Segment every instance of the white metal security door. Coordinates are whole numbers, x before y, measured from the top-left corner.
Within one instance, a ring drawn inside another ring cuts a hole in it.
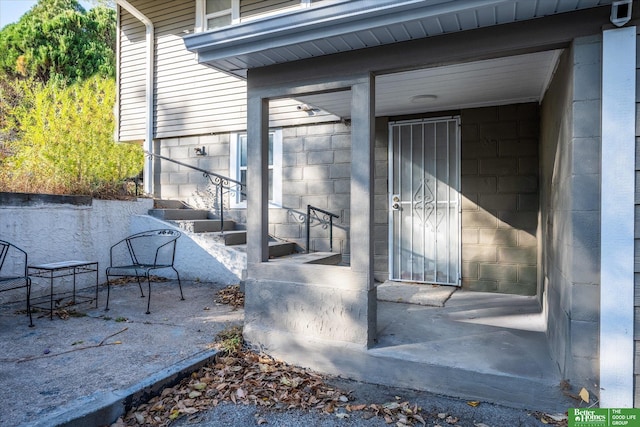
[[[390,280],[418,282],[460,286],[460,177],[459,160],[460,156],[459,117],[448,117],[407,122],[390,123],[389,161],[390,215]]]

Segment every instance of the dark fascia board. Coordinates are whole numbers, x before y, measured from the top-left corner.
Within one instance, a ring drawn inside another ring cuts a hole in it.
[[[458,13],[466,10],[513,2],[513,0],[406,0],[347,1],[343,0],[332,1],[326,0],[311,8],[227,27],[219,30],[193,34],[184,37],[184,42],[187,49],[199,55],[199,62],[210,62],[236,56],[240,56],[275,48],[321,39],[354,33],[359,31],[401,23],[413,20]]]

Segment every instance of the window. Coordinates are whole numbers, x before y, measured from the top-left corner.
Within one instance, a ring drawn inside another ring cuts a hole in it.
[[[196,4],[196,31],[204,31],[222,27],[238,22],[239,10],[239,0],[198,0]]]
[[[270,204],[280,207],[282,204],[282,131],[278,129],[269,132],[269,200]],[[230,172],[231,178],[246,185],[247,181],[247,137],[246,133],[232,133],[230,141]],[[246,208],[246,196],[237,191],[231,199],[231,207],[236,208]]]
[[[196,0],[196,32],[207,31],[250,20],[258,19],[311,6],[311,0],[272,0],[268,1],[260,0]]]

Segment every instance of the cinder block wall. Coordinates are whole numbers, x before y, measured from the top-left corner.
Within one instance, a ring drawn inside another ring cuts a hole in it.
[[[462,232],[462,286],[470,290],[532,295],[536,294],[537,280],[538,173],[538,140],[539,126],[538,107],[536,103],[529,103],[467,110],[461,111],[461,190],[462,212],[461,222]]]
[[[269,232],[278,237],[295,242],[302,246],[306,246],[305,220],[307,205],[309,204],[339,215],[340,219],[334,219],[333,238],[333,252],[342,252],[344,261],[349,261],[349,235],[348,230],[350,219],[351,142],[350,127],[341,123],[283,128],[283,209],[271,209],[269,219]],[[329,251],[329,230],[323,222],[311,221],[310,247],[311,251]]]
[[[389,121],[387,117],[376,117],[374,159],[375,157],[374,195],[374,279],[380,282],[388,281],[389,275],[389,208],[388,185],[389,166],[388,159],[388,148],[389,138],[388,125]]]
[[[156,142],[156,151],[161,155],[199,168],[217,173],[225,176],[229,176],[230,135],[228,133],[220,134],[204,135],[162,139]],[[208,181],[201,172],[164,160],[156,159],[154,172],[155,180],[156,196],[163,199],[172,199],[184,201],[195,207],[213,210],[212,204],[213,200],[209,192],[211,188]],[[205,146],[206,156],[197,155],[195,149]]]
[[[541,160],[543,185],[541,194],[542,242],[542,270],[548,317],[548,334],[551,351],[563,375],[575,385],[581,384],[594,393],[598,393],[599,372],[600,254],[600,162],[601,36],[576,39],[571,48],[565,51],[542,104]]]
[[[640,322],[640,185],[636,185],[635,216],[636,225],[634,235],[635,248],[634,249],[634,283],[635,287],[634,310],[635,308],[634,322],[637,326]],[[640,119],[636,118],[636,123],[636,182],[640,182],[640,125]],[[634,372],[635,384],[640,384],[640,363],[634,363]],[[640,407],[640,387],[636,386],[634,396],[634,407]],[[634,338],[635,346],[636,358],[640,357],[640,337],[637,333]],[[640,93],[636,92],[636,111],[640,111]],[[640,54],[636,58],[638,71],[640,72]],[[640,76],[636,80],[636,88],[640,87]],[[640,35],[638,35],[636,40],[637,46],[640,46]]]

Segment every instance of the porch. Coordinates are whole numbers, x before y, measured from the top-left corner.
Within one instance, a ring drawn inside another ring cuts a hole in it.
[[[267,330],[249,332],[263,337],[262,344],[269,348],[269,353],[286,361],[336,376],[395,387],[404,387],[474,401],[489,402],[510,407],[561,413],[572,407],[581,406],[580,402],[569,397],[564,392],[576,394],[582,386],[574,383],[572,390],[563,390],[561,386],[562,377],[557,364],[552,358],[546,334],[545,316],[535,297],[456,290],[442,307],[382,301],[377,302],[377,342],[369,349],[329,340],[313,341],[291,335],[285,336],[271,333]]]
[[[462,283],[474,278],[470,272],[483,268],[474,262],[488,262],[498,291],[512,292],[499,286],[501,279],[510,284],[524,277],[543,309],[544,334],[562,377],[584,385],[597,395],[604,389],[614,397],[619,389],[603,387],[600,380],[613,374],[600,355],[599,339],[609,338],[600,331],[611,327],[610,335],[619,336],[612,323],[601,324],[600,297],[609,295],[600,289],[601,229],[611,231],[601,216],[600,201],[608,198],[613,187],[601,192],[604,180],[615,174],[604,160],[611,150],[602,141],[609,126],[601,125],[606,108],[610,94],[603,87],[611,82],[613,64],[623,57],[613,42],[618,35],[631,45],[633,31],[602,31],[610,16],[606,7],[499,25],[493,24],[467,31],[454,30],[436,37],[416,36],[404,41],[379,42],[361,49],[352,49],[347,40],[369,36],[366,29],[351,26],[337,37],[349,47],[337,51],[318,31],[304,34],[309,45],[330,47],[314,56],[289,58],[281,53],[300,42],[281,36],[276,47],[261,45],[234,58],[235,46],[223,50],[225,30],[187,38],[187,48],[199,54],[200,61],[247,76],[249,229],[246,338],[276,354],[294,348],[325,355],[333,348],[375,351],[383,340],[377,322],[383,305],[376,302],[375,268],[391,266],[391,256],[380,255],[376,239],[386,231],[392,240],[391,224],[380,220],[375,204],[383,200],[387,210],[396,209],[388,202],[394,191],[379,174],[378,152],[394,143],[384,130],[391,121],[465,114],[463,110],[482,106],[497,107],[535,101],[540,103],[538,139],[530,155],[538,156],[534,163],[515,161],[516,175],[527,168],[530,176],[517,176],[516,185],[529,185],[533,197],[524,197],[516,190],[516,212],[528,204],[531,215],[516,217],[506,208],[483,209],[481,196],[469,202],[478,210],[479,229],[508,224],[517,231],[516,241],[529,241],[527,250],[484,248],[469,256],[462,247]],[[340,116],[350,123],[351,135],[349,253],[349,269],[297,267],[285,271],[269,262],[266,249],[269,223],[267,163],[270,101],[292,97]],[[485,135],[476,156],[483,157],[482,150],[508,152],[508,141],[493,140]],[[487,184],[491,190],[475,192],[445,181],[454,190],[479,194],[496,192],[496,183],[477,171],[475,185]],[[536,94],[524,93],[533,77],[544,77]],[[625,377],[631,378],[630,351],[626,351]],[[420,19],[403,15],[401,25],[418,24]],[[386,362],[376,358],[377,372],[385,372]],[[629,384],[627,380],[624,405],[630,404]],[[518,388],[505,380],[508,395]],[[267,64],[251,60],[271,55]],[[380,24],[389,34],[394,25]],[[499,205],[506,200],[486,197]],[[623,117],[630,117],[632,108],[626,108]],[[633,69],[635,63],[632,59],[625,70]],[[505,362],[503,374],[512,368]],[[626,323],[631,319],[627,304]],[[437,99],[433,106],[423,104]],[[429,274],[440,270],[429,267]],[[521,153],[523,147],[510,148]]]

